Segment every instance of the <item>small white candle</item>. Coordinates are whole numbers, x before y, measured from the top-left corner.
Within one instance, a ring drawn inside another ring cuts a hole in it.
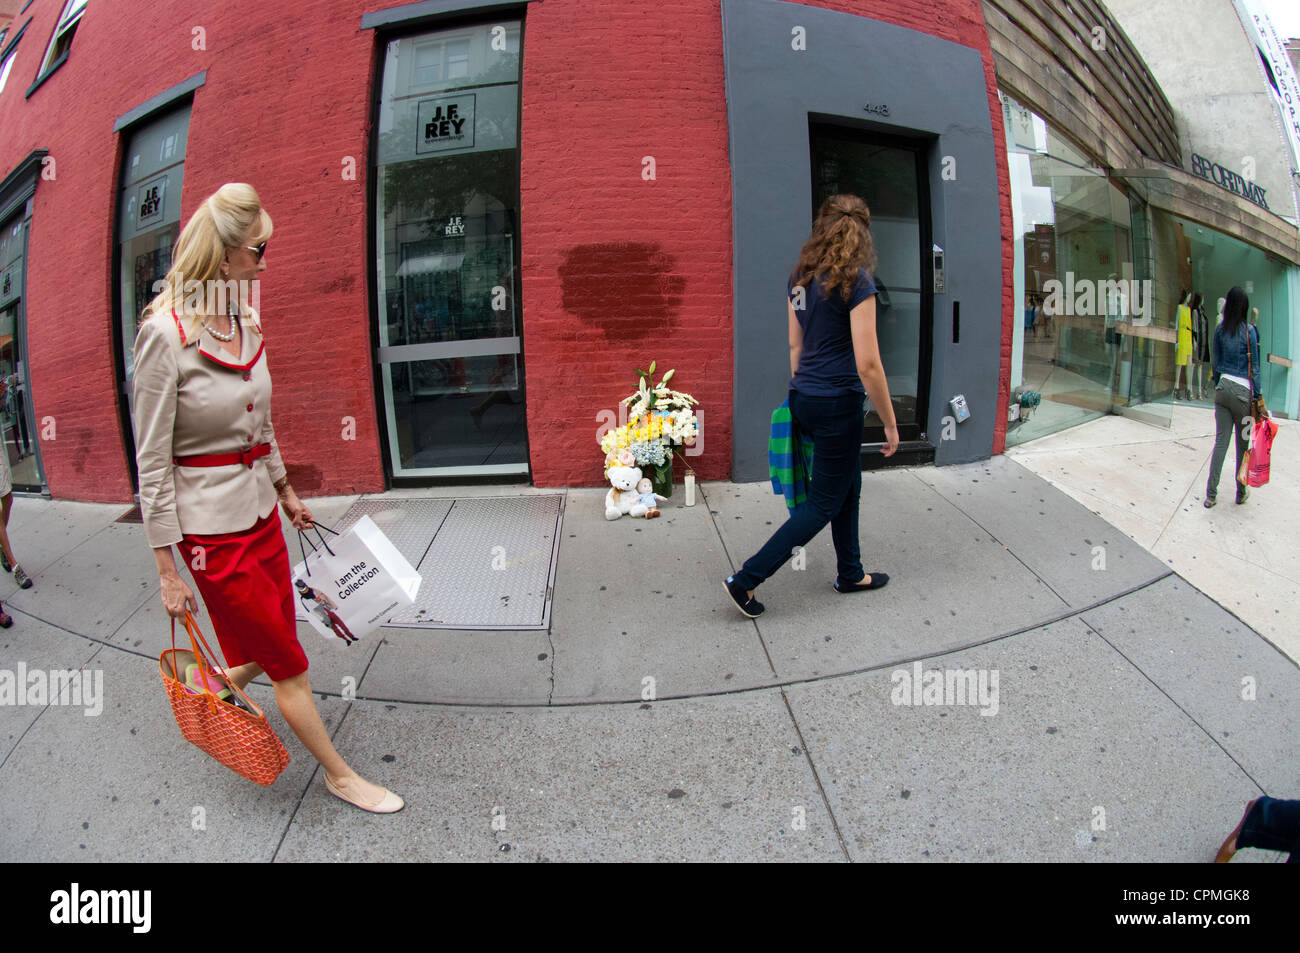
[[[686,506],[691,506],[695,505],[695,477],[693,471],[688,471],[685,475],[684,483],[685,489]]]

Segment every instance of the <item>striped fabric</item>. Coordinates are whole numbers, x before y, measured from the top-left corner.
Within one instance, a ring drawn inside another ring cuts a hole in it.
[[[792,510],[803,503],[806,499],[812,471],[813,449],[813,439],[802,436],[793,420],[787,399],[772,414],[769,441],[769,471],[774,493],[778,495],[784,495],[787,507]]]

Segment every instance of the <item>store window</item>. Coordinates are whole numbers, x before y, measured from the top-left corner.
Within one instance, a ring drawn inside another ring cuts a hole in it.
[[[1002,94],[1010,176],[1015,246],[1014,287],[1018,319],[1013,325],[1011,383],[1013,398],[1008,414],[1007,445],[1012,446],[1124,408],[1131,370],[1123,363],[1127,347],[1131,356],[1133,342],[1125,339],[1124,329],[1143,326],[1148,287],[1135,264],[1132,210],[1126,190],[1030,110]]]
[[[87,0],[68,0],[57,24],[48,49],[37,78],[37,83],[59,65],[68,53],[78,25],[87,5]]]
[[[0,379],[7,385],[0,401],[0,434],[12,473],[13,489],[22,492],[42,492],[43,472],[40,461],[36,425],[27,378],[25,341],[26,327],[23,296],[25,276],[26,219],[30,212],[29,201],[22,212],[0,225]]]
[[[133,361],[132,351],[142,311],[154,295],[153,285],[164,277],[171,265],[172,251],[181,230],[181,195],[191,106],[187,104],[134,129],[127,137],[118,198],[117,252],[118,266],[119,388],[121,405],[125,409],[124,428],[132,468],[135,459],[130,412],[132,396]]]
[[[0,92],[3,92],[15,57],[14,51],[11,51],[0,64]]]
[[[1233,286],[1240,286],[1249,298],[1249,317],[1258,330],[1261,348],[1261,386],[1269,407],[1285,409],[1289,371],[1290,339],[1288,268],[1283,262],[1252,246],[1213,229],[1163,211],[1156,211],[1152,217],[1170,252],[1173,265],[1161,272],[1160,296],[1166,303],[1174,301],[1180,289],[1201,293],[1210,336],[1219,319],[1219,303]],[[1162,372],[1168,387],[1172,390],[1178,367],[1171,365]],[[1198,402],[1197,375],[1193,360],[1191,401]],[[1200,403],[1209,408],[1214,396],[1207,386],[1200,391],[1208,395]],[[1208,377],[1208,366],[1200,379]]]
[[[16,57],[16,50],[26,28],[26,26],[16,34],[10,37],[10,29],[0,30],[0,92],[3,92]]]
[[[396,478],[528,473],[518,272],[520,22],[490,23],[391,40],[386,47],[376,144],[375,266],[378,309],[378,366],[382,381],[390,473]]]

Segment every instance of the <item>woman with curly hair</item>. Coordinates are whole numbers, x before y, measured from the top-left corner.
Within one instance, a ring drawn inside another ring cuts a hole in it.
[[[787,295],[791,382],[788,402],[794,426],[814,443],[812,478],[807,498],[740,571],[725,580],[724,587],[742,613],[754,619],[765,607],[753,598],[756,587],[772,575],[790,558],[795,547],[806,545],[829,521],[837,559],[836,592],[852,593],[881,588],[888,580],[887,573],[863,571],[858,536],[861,473],[860,452],[864,420],[864,394],[870,397],[885,426],[886,445],[882,452],[887,458],[897,450],[899,436],[876,333],[876,288],[871,274],[875,265],[868,206],[860,197],[840,193],[825,200],[787,284]]]

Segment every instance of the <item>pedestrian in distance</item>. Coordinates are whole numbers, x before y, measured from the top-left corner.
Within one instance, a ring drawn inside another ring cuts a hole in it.
[[[1252,398],[1261,395],[1259,371],[1259,338],[1247,319],[1249,300],[1240,286],[1234,286],[1226,297],[1222,321],[1215,329],[1212,344],[1212,351],[1216,437],[1211,459],[1203,505],[1207,508],[1216,505],[1218,484],[1229,440],[1235,440],[1236,464],[1233,473],[1237,485],[1236,504],[1245,503],[1249,495],[1248,487],[1237,479],[1248,442],[1247,430],[1253,424],[1250,409]]]
[[[854,593],[881,588],[889,581],[887,573],[863,571],[858,534],[861,481],[860,451],[864,424],[864,395],[869,396],[884,425],[886,441],[881,453],[888,458],[898,449],[899,436],[876,332],[875,255],[870,230],[870,214],[866,203],[856,195],[838,194],[825,200],[787,284],[788,342],[792,378],[788,398],[791,419],[800,432],[813,440],[812,476],[806,499],[792,510],[789,517],[760,550],[723,583],[727,594],[743,614],[754,619],[765,609],[754,597],[754,590],[791,558],[794,548],[805,545],[830,522],[837,563],[836,592]]]
[[[1053,328],[1055,313],[1055,308],[1052,302],[1052,296],[1035,295],[1035,301],[1039,308],[1039,315],[1046,338],[1051,340],[1053,335]]]
[[[338,754],[321,719],[307,675],[308,661],[298,640],[290,565],[276,504],[300,531],[315,520],[289,483],[273,429],[270,408],[271,385],[260,318],[247,301],[250,284],[267,266],[265,254],[273,225],[252,185],[230,182],[202,202],[182,230],[160,292],[146,308],[134,346],[134,410],[141,507],[146,538],[155,553],[164,607],[174,619],[198,608],[193,592],[177,572],[172,546],[178,546],[204,600],[227,665],[227,677],[241,688],[263,672],[272,680],[277,704],[287,723],[324,768],[326,788],[336,796],[372,813],[391,813],[404,807],[401,797],[360,777]],[[195,308],[193,286],[208,292]],[[221,313],[207,313],[216,301]]]

